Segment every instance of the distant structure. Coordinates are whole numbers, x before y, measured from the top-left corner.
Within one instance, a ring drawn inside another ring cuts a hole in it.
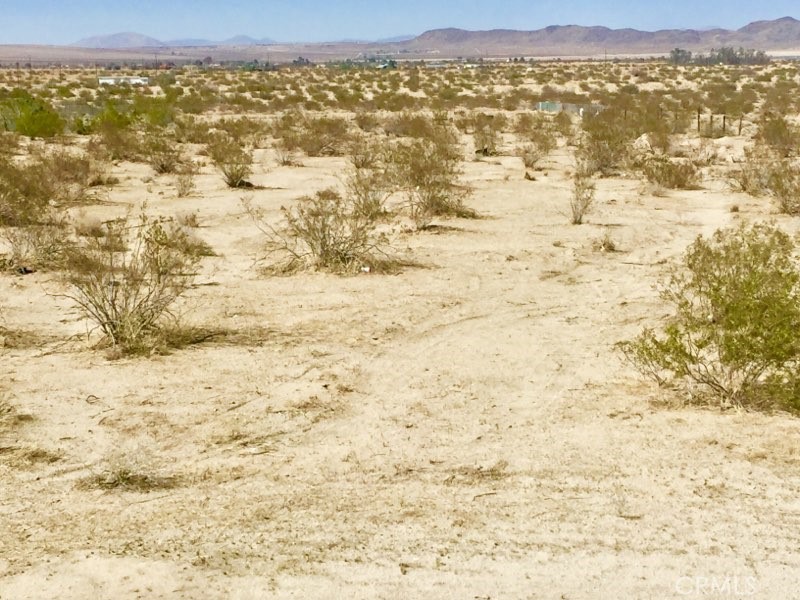
[[[602,111],[604,107],[597,104],[577,104],[548,101],[538,102],[536,106],[536,110],[547,112],[565,112],[573,114],[577,114],[582,117],[586,114],[596,114]]]
[[[139,85],[144,86],[149,85],[149,78],[141,76],[107,76],[103,77],[99,77],[98,81],[99,85],[115,85],[126,84],[134,86]]]

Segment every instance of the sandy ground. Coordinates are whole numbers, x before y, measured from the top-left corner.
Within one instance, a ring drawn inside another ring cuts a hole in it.
[[[469,202],[485,219],[445,221],[437,232],[398,235],[394,247],[423,265],[392,276],[368,274],[343,278],[318,272],[268,279],[252,267],[261,239],[232,191],[206,166],[194,198],[176,199],[166,176],[152,180],[146,166],[119,165],[109,205],[88,210],[101,216],[147,198],[151,209],[168,215],[197,209],[202,225],[198,232],[221,256],[205,260],[203,273],[183,308],[191,322],[235,328],[244,334],[234,343],[212,342],[159,357],[110,361],[86,339],[86,325],[58,293],[63,289],[52,275],[0,276],[0,295],[8,301],[5,327],[28,331],[34,346],[4,349],[0,368],[17,411],[32,417],[3,434],[0,455],[0,596],[1,600],[168,599],[606,599],[751,598],[761,600],[800,598],[800,421],[791,417],[682,406],[674,394],[641,381],[612,347],[647,325],[657,326],[668,311],[658,300],[658,278],[694,237],[739,219],[775,218],[766,202],[730,192],[713,166],[704,189],[652,197],[633,179],[599,179],[597,205],[584,226],[568,225],[569,159],[562,147],[531,183],[517,158],[502,157],[467,163],[465,177],[476,189]],[[344,159],[306,159],[304,168],[262,167],[252,180],[267,187],[247,194],[274,217],[282,203],[336,182]],[[178,477],[178,487],[148,492],[86,489],[79,482],[115,461],[125,460],[150,473]],[[604,254],[593,246],[607,231],[622,251]]]

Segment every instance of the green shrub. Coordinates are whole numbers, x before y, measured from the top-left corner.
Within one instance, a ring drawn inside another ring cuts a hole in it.
[[[25,90],[15,89],[10,93],[8,98],[0,103],[0,116],[7,131],[13,131],[19,134],[34,138],[50,138],[64,132],[65,123],[58,113],[44,100],[33,96]]]
[[[800,410],[800,382],[797,377],[800,364],[800,273],[794,256],[795,244],[790,237],[773,226],[764,224],[742,225],[736,228],[718,230],[710,240],[699,236],[684,255],[681,267],[673,270],[662,293],[662,299],[673,307],[675,312],[661,334],[646,328],[637,339],[619,344],[623,353],[640,372],[660,383],[672,380],[684,388],[698,387],[720,401],[737,405],[780,405]]]
[[[148,137],[144,145],[144,153],[148,162],[157,174],[167,174],[174,173],[183,162],[183,157],[180,148],[175,140],[163,135],[151,133]]]

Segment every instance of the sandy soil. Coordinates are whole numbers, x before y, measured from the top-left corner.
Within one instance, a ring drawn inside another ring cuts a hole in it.
[[[693,238],[739,219],[772,218],[767,202],[729,192],[713,166],[704,189],[652,197],[633,179],[598,180],[598,204],[583,227],[567,224],[570,160],[562,147],[531,183],[517,158],[495,158],[466,164],[466,177],[476,190],[469,202],[485,219],[445,221],[436,233],[400,235],[393,245],[424,265],[393,276],[367,274],[345,278],[318,273],[267,279],[252,266],[262,237],[241,210],[240,196],[205,166],[194,198],[176,199],[167,176],[153,179],[145,166],[121,165],[108,204],[88,211],[103,216],[146,198],[152,210],[166,214],[198,210],[202,226],[198,232],[221,256],[209,259],[184,308],[188,321],[234,328],[243,333],[236,341],[206,343],[165,356],[110,361],[87,340],[86,328],[53,276],[0,277],[0,293],[8,302],[5,327],[28,331],[32,346],[4,349],[0,368],[18,412],[32,417],[3,434],[0,452],[0,596],[3,600],[166,599],[597,599],[750,598],[764,600],[800,598],[800,422],[791,417],[682,406],[674,394],[641,381],[612,347],[667,315],[656,293],[658,278]],[[302,168],[267,167],[272,158],[263,153],[254,182],[267,187],[247,194],[274,217],[282,203],[335,183],[344,159],[306,159]],[[79,482],[122,461],[179,482],[177,486],[148,492],[86,489]],[[599,252],[594,243],[608,231],[621,252]]]

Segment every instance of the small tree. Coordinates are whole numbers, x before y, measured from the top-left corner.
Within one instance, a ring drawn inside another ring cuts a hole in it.
[[[636,339],[620,344],[622,352],[639,371],[660,383],[673,380],[682,385],[698,386],[719,400],[739,405],[778,404],[800,410],[800,341],[797,334],[800,329],[800,272],[794,258],[795,244],[789,236],[772,226],[764,224],[741,225],[737,228],[718,230],[710,240],[699,236],[684,255],[682,267],[673,271],[661,296],[676,311],[660,335],[646,328]]]

